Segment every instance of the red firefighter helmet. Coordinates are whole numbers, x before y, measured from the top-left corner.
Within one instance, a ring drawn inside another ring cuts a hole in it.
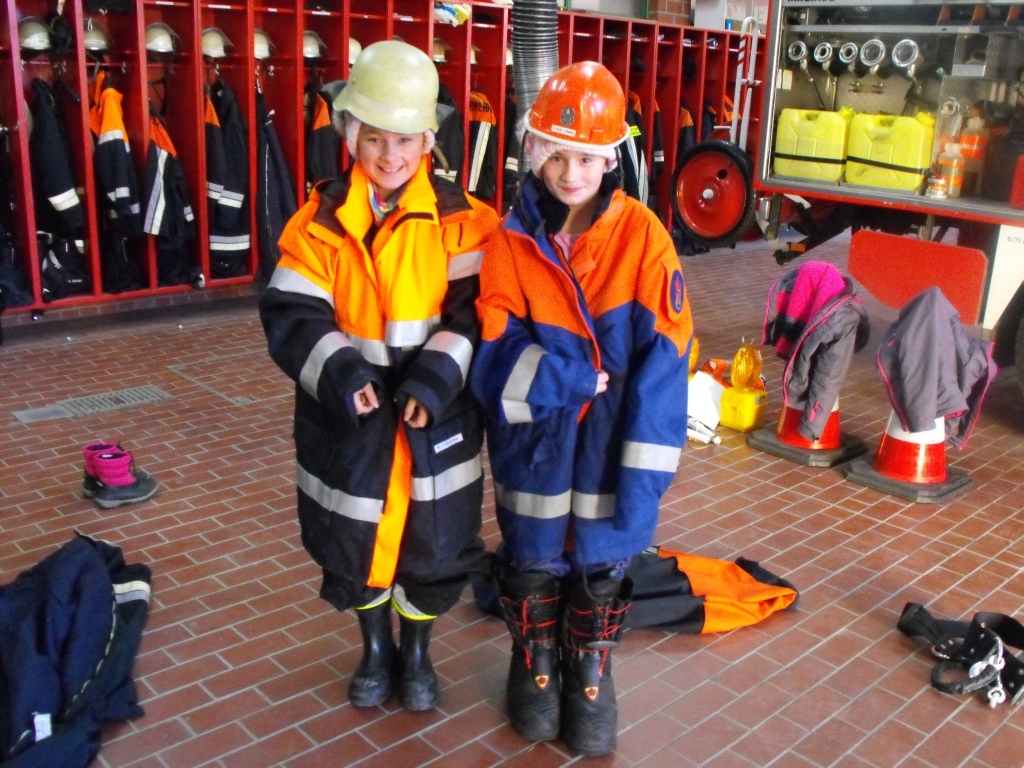
[[[592,146],[613,147],[629,136],[629,126],[626,121],[626,103],[621,85],[607,68],[597,62],[583,61],[561,68],[548,79],[540,91],[526,119],[526,129],[536,135],[553,142],[583,151]]]

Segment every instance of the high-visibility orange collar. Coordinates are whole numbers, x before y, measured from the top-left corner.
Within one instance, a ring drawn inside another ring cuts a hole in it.
[[[366,191],[371,182],[357,161],[352,165],[349,193],[345,201],[337,210],[336,216],[345,228],[354,231],[366,231],[370,227],[373,214],[370,208]],[[401,194],[398,205],[391,215],[399,218],[408,213],[428,213],[436,222],[437,214],[437,199],[430,181],[428,163],[425,156],[419,167]]]

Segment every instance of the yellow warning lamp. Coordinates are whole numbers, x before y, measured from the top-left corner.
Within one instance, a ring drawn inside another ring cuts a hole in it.
[[[689,375],[692,376],[696,371],[699,363],[700,349],[699,339],[694,335],[692,338],[691,347],[689,355]]]
[[[760,350],[752,344],[744,342],[734,356],[730,370],[730,380],[733,386],[739,389],[750,389],[759,388],[762,365],[762,358]]]

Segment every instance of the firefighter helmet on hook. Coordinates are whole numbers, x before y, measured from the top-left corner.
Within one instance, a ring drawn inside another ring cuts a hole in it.
[[[327,50],[327,46],[323,39],[314,31],[308,29],[303,32],[302,45],[303,57],[308,65],[311,62],[317,62]]]
[[[214,59],[225,58],[227,54],[225,49],[229,47],[234,47],[232,42],[230,41],[222,30],[216,27],[211,27],[203,30],[201,43],[203,56]]]
[[[584,152],[595,147],[606,149],[616,146],[629,136],[630,129],[626,119],[626,105],[623,90],[615,76],[603,65],[589,60],[569,65],[558,70],[545,82],[527,116],[525,127],[531,133],[551,142]]]
[[[52,42],[49,28],[41,18],[29,16],[23,19],[18,24],[18,31],[19,45],[22,51],[31,55],[52,49]]]
[[[253,31],[254,58],[258,60],[263,60],[269,58],[275,48],[269,37],[264,30],[258,28]]]
[[[373,127],[402,134],[414,134],[438,129],[436,110],[439,81],[437,70],[430,58],[422,51],[404,42],[391,40],[378,42],[365,47],[352,66],[347,86],[336,98],[333,105],[336,111],[347,111],[356,119]]]
[[[176,52],[180,38],[174,30],[167,24],[163,22],[155,22],[148,25],[145,29],[145,48],[152,59],[162,59],[173,57]]]
[[[86,52],[92,54],[99,54],[108,51],[112,46],[111,39],[105,30],[93,18],[85,18],[83,25],[83,46]]]

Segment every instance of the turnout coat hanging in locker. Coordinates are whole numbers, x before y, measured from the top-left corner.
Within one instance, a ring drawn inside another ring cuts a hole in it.
[[[317,182],[334,178],[339,175],[340,137],[331,122],[331,110],[328,100],[322,92],[318,81],[307,84],[305,95],[306,113],[305,156],[306,174],[306,190],[307,196]]]
[[[150,136],[144,180],[144,231],[156,236],[158,285],[178,285],[193,282],[201,282],[201,276],[192,262],[191,246],[196,236],[194,213],[189,200],[184,174],[174,144],[151,103]]]
[[[469,140],[470,154],[468,192],[481,198],[488,199],[494,197],[496,190],[498,151],[497,121],[492,106],[484,93],[476,91],[470,91],[469,127]]]
[[[257,123],[257,215],[258,241],[260,257],[260,276],[268,281],[280,257],[280,250],[277,243],[286,223],[297,210],[293,179],[285,159],[272,119],[273,113],[268,110],[262,93],[257,88],[256,95]]]
[[[107,83],[106,73],[101,70],[95,76],[90,94],[90,127],[94,140],[94,163],[97,189],[109,230],[119,236],[126,237],[142,234],[142,228],[138,185],[121,107],[123,95]]]
[[[34,97],[31,109],[33,126],[29,144],[30,163],[32,172],[32,185],[35,196],[36,226],[38,230],[64,237],[79,236],[86,222],[72,168],[66,127],[59,113],[55,91],[51,85],[36,77],[30,84]]]
[[[236,97],[226,83],[219,80],[208,89],[206,114],[207,190],[209,217],[210,276],[217,278],[233,277],[245,274],[251,245],[250,228],[248,133]]]

